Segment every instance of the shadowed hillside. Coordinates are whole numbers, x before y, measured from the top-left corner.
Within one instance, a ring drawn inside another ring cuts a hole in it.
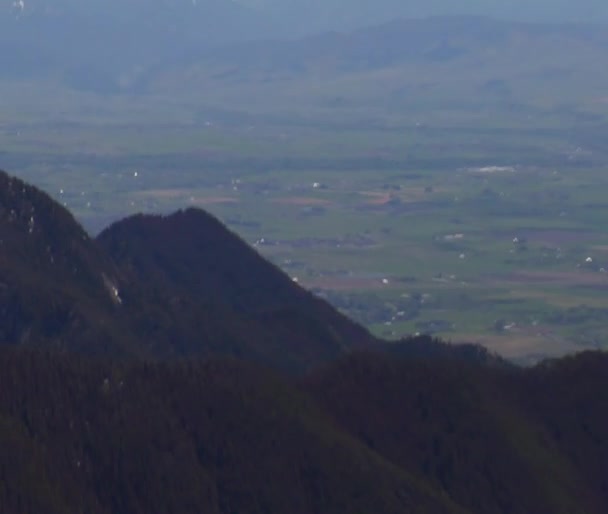
[[[334,357],[355,346],[369,343],[373,340],[365,330],[339,313],[327,303],[301,288],[280,270],[261,257],[257,252],[228,230],[215,218],[201,210],[189,209],[166,217],[156,216],[136,216],[114,224],[96,238],[127,278],[143,287],[144,295],[161,298],[170,304],[185,302],[189,305],[211,306],[233,316],[251,322],[251,348],[273,361],[278,354],[286,362],[299,356],[301,361],[317,362],[325,357]]]
[[[38,345],[83,351],[92,354],[101,353],[163,357],[232,355],[294,371],[305,369],[338,356],[354,347],[375,342],[366,330],[349,320],[324,301],[303,290],[215,219],[202,211],[190,210],[167,217],[136,217],[117,223],[102,233],[97,241],[91,239],[66,210],[40,191],[2,173],[0,177],[0,237],[4,250],[0,258],[2,343],[17,345]]]
[[[70,213],[39,190],[3,173],[0,173],[0,319],[0,340],[4,343],[26,345],[42,343],[62,347],[66,342],[87,352],[119,351],[124,342],[122,333],[115,324],[114,317],[118,308],[119,273],[114,265],[76,222]]]

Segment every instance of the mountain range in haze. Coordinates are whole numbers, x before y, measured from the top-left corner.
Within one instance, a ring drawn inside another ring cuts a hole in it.
[[[508,21],[472,16],[444,16],[419,19],[398,19],[362,28],[354,22],[347,31],[316,34],[314,29],[300,31],[272,13],[281,6],[272,4],[241,5],[223,0],[142,3],[133,1],[120,3],[120,9],[111,9],[107,2],[46,4],[30,0],[23,9],[14,6],[0,13],[0,45],[12,51],[0,54],[0,84],[17,81],[28,83],[22,94],[43,97],[51,83],[63,91],[97,92],[102,95],[125,94],[170,99],[172,103],[199,104],[244,112],[258,110],[267,115],[271,110],[291,110],[294,104],[326,109],[337,102],[353,112],[367,103],[383,110],[383,101],[388,102],[393,113],[445,99],[464,106],[473,94],[480,102],[525,104],[583,105],[604,97],[608,79],[594,63],[600,62],[608,46],[601,13],[593,18],[594,23],[559,23],[520,21]],[[561,21],[576,19],[557,8],[551,11],[564,15]],[[383,17],[364,16],[367,25]],[[358,13],[356,5],[340,11]],[[298,12],[297,1],[287,11]],[[306,19],[305,14],[295,16],[299,22]],[[439,6],[436,13],[448,12]]]
[[[400,18],[418,18],[430,16],[463,15],[486,16],[511,20],[541,22],[608,22],[608,6],[600,0],[585,0],[574,4],[569,0],[539,0],[529,1],[517,0],[509,2],[470,0],[460,0],[456,2],[447,0],[413,1],[384,0],[373,2],[366,0],[347,1],[343,0],[322,1],[286,0],[237,0],[240,4],[255,8],[266,14],[277,23],[291,27],[296,27],[303,32],[312,32],[322,30],[351,29],[375,23],[380,23]]]
[[[574,4],[568,0],[536,0],[528,2],[517,0],[508,3],[495,1],[463,0],[456,2],[441,0],[400,2],[396,0],[384,0],[373,2],[362,0],[347,2],[343,0],[320,1],[288,0],[181,0],[177,1],[157,0],[146,2],[139,0],[130,0],[115,4],[93,0],[85,4],[69,0],[60,0],[53,2],[45,0],[5,0],[1,15],[22,18],[33,15],[62,16],[79,16],[83,17],[100,16],[120,22],[138,22],[145,24],[163,17],[167,26],[177,21],[189,24],[213,21],[218,34],[223,31],[225,39],[244,37],[238,30],[244,27],[233,24],[236,20],[247,21],[254,34],[263,35],[263,29],[271,30],[272,35],[300,35],[329,30],[351,29],[401,18],[418,18],[432,16],[472,15],[531,22],[608,22],[608,7],[601,0],[584,0]]]

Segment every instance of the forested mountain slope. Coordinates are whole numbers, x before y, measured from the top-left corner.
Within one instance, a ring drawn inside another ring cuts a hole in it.
[[[237,361],[150,363],[130,361],[91,360],[74,355],[4,349],[0,351],[0,507],[15,514],[38,513],[162,514],[199,512],[232,513],[413,513],[604,513],[606,505],[608,405],[606,395],[608,360],[603,354],[588,354],[526,370],[489,368],[442,359],[398,359],[369,353],[355,354],[301,380],[282,378],[267,369]]]
[[[266,371],[234,362],[219,362],[166,365],[102,365],[67,356],[0,352],[0,444],[4,450],[0,454],[0,507],[15,514],[30,513],[65,514],[87,512],[98,514],[213,513],[356,513],[362,510],[380,513],[459,513],[464,512],[431,488],[394,467],[347,434],[335,429],[326,417],[306,396]]]
[[[372,449],[399,467],[424,476],[462,506],[479,513],[580,512],[603,512],[608,504],[606,481],[608,474],[608,439],[603,435],[608,428],[608,374],[608,358],[606,354],[591,353],[546,363],[528,370],[473,364],[439,358],[427,359],[387,357],[383,355],[353,355],[308,379],[306,387],[344,429],[366,443]]]

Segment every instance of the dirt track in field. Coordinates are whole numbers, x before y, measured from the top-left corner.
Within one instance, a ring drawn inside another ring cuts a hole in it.
[[[271,202],[285,205],[304,206],[322,206],[329,205],[332,203],[328,200],[310,197],[286,197],[284,198],[278,198],[271,200]]]

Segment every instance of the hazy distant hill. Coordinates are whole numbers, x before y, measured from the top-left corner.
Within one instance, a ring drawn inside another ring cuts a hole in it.
[[[574,3],[569,0],[514,0],[509,2],[473,0],[441,0],[415,1],[381,0],[377,1],[361,0],[236,0],[241,4],[254,7],[286,25],[297,27],[302,31],[331,30],[357,27],[402,18],[423,17],[437,15],[477,15],[524,21],[567,22],[608,22],[608,5],[603,0],[584,0]]]
[[[608,44],[606,26],[599,24],[561,24],[510,22],[481,17],[455,16],[396,20],[397,15],[375,16],[383,8],[374,4],[302,6],[296,1],[281,14],[282,5],[243,5],[225,0],[185,0],[178,2],[129,0],[120,4],[120,10],[101,0],[85,4],[63,0],[54,4],[27,0],[22,7],[9,6],[0,13],[0,46],[12,49],[0,55],[0,80],[25,79],[35,88],[45,88],[48,83],[59,83],[64,90],[73,89],[110,95],[118,93],[159,95],[186,103],[200,103],[243,111],[255,107],[266,113],[274,107],[302,105],[307,102],[325,107],[336,102],[353,109],[384,99],[395,112],[395,103],[410,100],[418,105],[450,96],[461,101],[488,98],[524,103],[548,92],[563,103],[602,99],[608,86],[608,74],[595,64],[603,60]],[[310,17],[322,25],[305,31],[293,27]],[[334,24],[345,15],[359,17],[361,22]],[[436,11],[427,9],[423,12],[402,12],[398,15],[425,15]],[[321,28],[346,30],[312,34]],[[603,21],[601,11],[592,21]],[[387,18],[390,22],[369,26]]]
[[[334,32],[292,40],[259,41],[228,46],[175,61],[149,78],[148,91],[160,94],[179,94],[194,101],[204,95],[205,102],[265,114],[276,111],[293,112],[300,109],[302,115],[313,116],[315,112],[323,112],[335,119],[361,112],[361,117],[377,117],[383,121],[401,113],[409,116],[444,110],[501,112],[504,118],[516,111],[536,115],[539,109],[582,109],[592,112],[603,106],[608,88],[608,72],[596,65],[603,61],[608,50],[608,31],[604,25],[580,24],[545,24],[502,21],[486,18],[460,16],[395,21],[349,32]]]
[[[219,44],[256,38],[266,34],[270,27],[264,16],[228,0],[181,0],[177,2],[129,0],[114,3],[97,0],[78,2],[71,0],[26,0],[22,3],[5,2],[4,8],[0,10],[0,46],[11,50],[0,55],[1,77],[61,78],[73,87],[105,92],[137,89],[137,84],[150,69],[194,50],[199,51]]]
[[[334,32],[290,41],[262,41],[220,48],[205,56],[204,60],[219,65],[232,66],[240,70],[272,71],[329,72],[337,73],[370,71],[407,65],[460,63],[465,64],[473,60],[486,67],[511,65],[515,63],[500,62],[525,48],[532,49],[540,53],[525,60],[522,66],[534,62],[540,66],[548,66],[542,59],[549,57],[555,60],[558,54],[565,67],[584,52],[596,52],[608,49],[608,31],[605,26],[569,24],[564,25],[509,22],[477,17],[458,16],[400,20],[343,33]],[[511,67],[504,72],[512,72]]]

